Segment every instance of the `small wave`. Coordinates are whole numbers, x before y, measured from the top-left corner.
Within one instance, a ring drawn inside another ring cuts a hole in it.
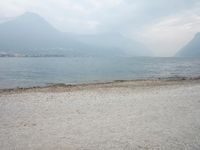
[[[179,76],[172,76],[170,77],[158,78],[158,80],[163,80],[172,81],[176,81],[189,80],[199,80],[200,78],[200,76],[193,77]]]

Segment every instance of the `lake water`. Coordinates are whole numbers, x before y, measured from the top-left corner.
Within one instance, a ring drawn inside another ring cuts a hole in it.
[[[195,77],[200,76],[200,58],[64,58],[66,57],[58,58],[59,57],[51,58],[32,58],[0,58],[0,88],[2,89],[6,88],[23,87],[38,86],[42,86],[53,83],[77,84],[81,83],[104,82],[116,80],[127,80],[142,79],[163,78],[174,77],[178,76],[183,77]]]

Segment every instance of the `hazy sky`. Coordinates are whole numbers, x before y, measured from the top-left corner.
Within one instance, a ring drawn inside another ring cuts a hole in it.
[[[37,13],[43,17],[60,30],[68,32],[84,33],[113,32],[119,32],[124,35],[142,42],[151,49],[158,56],[171,56],[191,39],[196,33],[200,31],[200,0],[0,0],[0,19],[3,19],[16,16],[28,11]]]

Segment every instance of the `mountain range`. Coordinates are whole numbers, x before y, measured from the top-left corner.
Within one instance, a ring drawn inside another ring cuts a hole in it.
[[[24,14],[8,21],[0,24],[0,54],[10,54],[33,55],[41,56],[48,55],[76,56],[151,56],[152,54],[144,45],[133,40],[127,38],[117,33],[106,33],[89,35],[85,35],[69,33],[62,32],[53,27],[53,26],[40,16],[34,13],[28,12]]]

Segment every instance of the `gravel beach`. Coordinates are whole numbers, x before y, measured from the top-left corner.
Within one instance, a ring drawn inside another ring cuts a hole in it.
[[[89,84],[73,86],[57,85],[40,88],[0,90],[0,149],[3,150],[88,150],[166,150],[200,150],[200,80],[166,81],[151,81],[118,81],[111,83],[93,84]]]

